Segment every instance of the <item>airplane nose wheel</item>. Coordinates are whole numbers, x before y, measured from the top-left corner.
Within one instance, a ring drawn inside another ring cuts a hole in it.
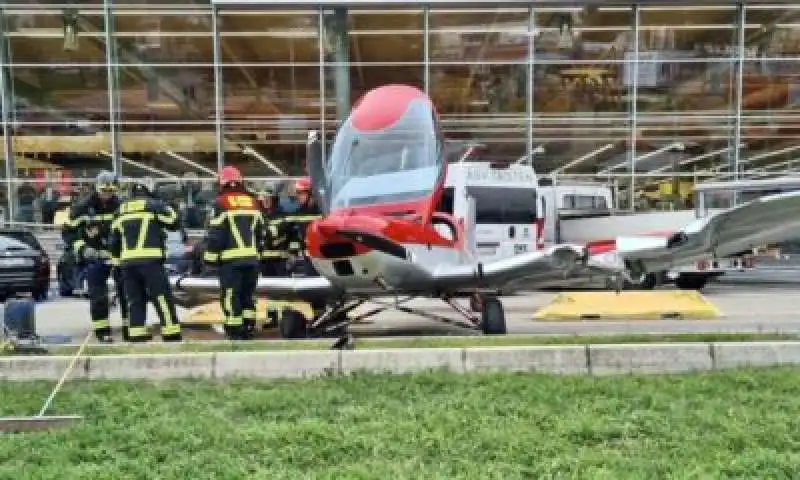
[[[304,315],[299,311],[291,309],[285,309],[282,314],[279,323],[279,332],[281,337],[287,339],[293,339],[306,338],[308,334],[307,325],[307,321]]]
[[[497,298],[489,297],[482,300],[481,321],[481,328],[484,334],[493,335],[502,335],[507,333],[506,323],[504,311],[502,304]]]

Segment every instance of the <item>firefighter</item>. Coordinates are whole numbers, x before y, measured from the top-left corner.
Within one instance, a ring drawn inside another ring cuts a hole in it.
[[[245,189],[241,173],[235,167],[225,166],[220,173],[220,191],[215,201],[214,210],[207,236],[207,245],[203,259],[208,264],[217,266],[221,292],[221,304],[225,317],[225,332],[229,339],[251,339],[256,325],[256,309],[255,292],[259,276],[260,254],[264,245],[264,221],[256,197]]]
[[[114,278],[123,326],[123,337],[127,330],[127,304],[121,274],[118,268],[113,268],[111,264],[111,255],[108,249],[108,244],[112,219],[120,203],[118,196],[118,180],[115,174],[104,170],[97,176],[93,191],[89,197],[74,204],[63,227],[62,238],[67,249],[75,254],[77,262],[86,266],[89,302],[93,330],[98,341],[108,343],[112,341],[109,313],[110,308],[107,282],[110,275]]]
[[[182,340],[181,327],[177,314],[174,300],[165,269],[167,235],[165,230],[176,231],[180,229],[177,213],[167,204],[154,196],[150,187],[144,183],[134,183],[131,192],[131,198],[121,204],[112,222],[110,245],[113,261],[121,269],[130,312],[130,324],[128,332],[128,340],[132,342],[146,342],[153,338],[146,324],[148,298],[153,304],[160,318],[162,340],[169,342]]]
[[[294,186],[297,208],[294,212],[283,217],[281,222],[283,226],[282,232],[287,236],[286,248],[289,258],[287,264],[287,270],[291,273],[295,273],[306,276],[317,276],[316,272],[306,255],[305,236],[308,224],[312,221],[321,217],[321,213],[314,203],[313,196],[311,190],[312,186],[309,177],[304,177],[297,180]]]
[[[277,277],[286,276],[286,261],[288,257],[288,252],[281,249],[281,245],[285,243],[286,237],[280,230],[280,224],[283,217],[283,212],[279,204],[279,198],[270,188],[259,193],[259,203],[262,215],[267,226],[264,239],[265,245],[262,253],[261,274],[266,277]]]

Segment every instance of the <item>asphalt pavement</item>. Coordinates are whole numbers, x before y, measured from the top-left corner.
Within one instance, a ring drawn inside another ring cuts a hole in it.
[[[720,318],[705,320],[620,320],[552,321],[536,321],[531,317],[538,309],[548,304],[558,292],[532,292],[502,298],[505,310],[509,333],[546,334],[678,333],[754,332],[775,333],[800,333],[800,295],[796,295],[800,285],[733,285],[711,284],[702,293],[723,313]],[[53,297],[49,300],[38,304],[36,315],[39,335],[46,337],[63,336],[70,343],[81,341],[90,327],[88,300]],[[369,323],[352,327],[353,332],[372,335],[460,334],[472,333],[461,328],[397,311],[388,311],[373,317]],[[405,305],[459,320],[460,315],[443,302],[430,299],[419,299]],[[151,304],[147,322],[154,325],[158,322],[156,313]],[[113,311],[112,324],[119,324],[118,311]],[[188,311],[178,308],[179,316],[186,316]]]

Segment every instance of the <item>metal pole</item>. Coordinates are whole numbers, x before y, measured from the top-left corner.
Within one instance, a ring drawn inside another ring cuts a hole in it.
[[[214,76],[215,88],[215,136],[217,155],[217,166],[220,171],[225,163],[223,147],[223,118],[224,114],[223,105],[223,98],[221,62],[220,39],[218,22],[219,8],[212,4],[212,20]]]
[[[738,6],[739,17],[737,42],[738,48],[733,50],[738,53],[737,57],[736,90],[735,104],[736,106],[734,139],[733,152],[734,180],[738,180],[739,176],[739,172],[741,129],[743,82],[744,47],[745,39],[745,20],[746,10],[744,4],[740,3]],[[733,207],[738,203],[739,195],[739,191],[733,191]]]
[[[15,164],[12,137],[13,133],[9,127],[9,108],[8,85],[10,78],[7,74],[9,59],[7,47],[7,38],[5,34],[0,39],[0,116],[2,117],[3,135],[3,152],[6,162],[5,167],[7,203],[7,221],[13,221],[15,212],[15,202],[16,200],[12,184],[12,180],[15,176]],[[7,20],[4,10],[0,9],[0,24],[3,32],[7,32]]]
[[[640,13],[638,5],[633,5],[634,27],[634,56],[632,70],[631,114],[631,144],[629,150],[630,172],[630,185],[629,189],[630,201],[630,210],[632,213],[635,209],[635,185],[636,175],[635,170],[636,150],[636,146],[638,139],[638,87],[639,65],[639,49]]]
[[[526,122],[527,126],[526,137],[526,146],[528,158],[531,166],[533,166],[533,130],[534,126],[533,122],[534,106],[534,48],[534,34],[536,26],[535,21],[535,12],[532,6],[529,10],[528,37],[528,52],[526,64],[527,71],[526,74],[527,79],[526,83],[527,87],[526,92]]]
[[[112,31],[114,23],[111,11],[110,0],[103,0],[103,6],[105,29],[106,64],[109,116],[109,130],[111,141],[111,156],[112,170],[117,176],[122,176],[122,167],[119,159],[120,155],[118,143],[118,122],[119,118],[115,102],[116,92],[114,77],[115,73],[116,57],[113,46],[113,41]]]
[[[423,44],[424,56],[423,60],[424,64],[423,67],[424,89],[426,95],[430,96],[430,37],[429,39],[430,33],[429,31],[430,27],[430,6],[425,4],[423,13],[424,17],[423,34]]]
[[[324,15],[323,7],[319,7],[318,14],[318,41],[319,63],[319,84],[321,128],[322,157],[323,165],[327,165],[326,157],[327,153],[326,118],[326,95],[325,72],[325,42]]]
[[[336,50],[335,51],[335,71],[334,75],[337,106],[337,118],[340,124],[344,122],[349,114],[350,106],[350,91],[349,58],[348,28],[347,24],[348,16],[348,9],[345,7],[335,7],[334,12],[333,26],[334,24]]]

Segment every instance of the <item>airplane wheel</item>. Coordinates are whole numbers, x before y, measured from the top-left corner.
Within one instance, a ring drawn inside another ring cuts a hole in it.
[[[484,334],[493,335],[507,334],[504,310],[501,302],[495,298],[485,298],[483,301],[483,308],[481,314],[481,327]]]
[[[707,278],[703,277],[692,277],[680,276],[675,280],[675,284],[679,289],[690,290],[700,290],[704,288],[707,282]]]
[[[281,316],[279,324],[279,331],[282,338],[288,339],[307,338],[307,327],[306,318],[298,311],[290,309],[285,309]]]

